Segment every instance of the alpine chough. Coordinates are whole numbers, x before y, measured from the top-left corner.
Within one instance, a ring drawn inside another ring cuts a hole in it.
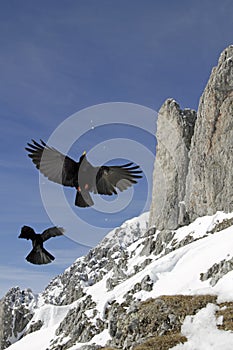
[[[43,243],[50,238],[58,236],[63,235],[64,231],[65,231],[63,228],[59,227],[52,227],[45,230],[40,234],[35,233],[35,232],[32,227],[27,226],[23,226],[21,230],[21,232],[18,238],[23,238],[28,240],[31,239],[33,248],[26,258],[27,261],[33,264],[37,264],[38,265],[51,263],[55,258],[55,257],[48,252],[43,246]]]
[[[83,153],[78,162],[75,161],[68,156],[63,154],[56,149],[47,145],[42,139],[40,144],[32,139],[32,143],[28,143],[26,149],[30,158],[43,175],[53,182],[66,186],[74,187],[76,191],[75,205],[79,207],[91,207],[94,203],[90,195],[90,192],[103,195],[108,195],[117,194],[117,190],[122,191],[137,183],[136,179],[142,178],[140,167],[131,162],[126,164],[120,165],[106,166],[106,165],[94,167],[87,161],[86,152]]]

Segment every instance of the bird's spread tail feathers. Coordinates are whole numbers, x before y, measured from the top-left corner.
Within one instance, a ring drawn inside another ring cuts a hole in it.
[[[33,264],[39,265],[43,264],[47,264],[50,263],[55,259],[54,256],[49,253],[46,249],[39,247],[41,246],[36,246],[38,247],[33,248],[26,258],[27,261]]]
[[[88,191],[84,190],[81,191],[77,190],[75,201],[75,205],[79,207],[89,207],[93,205],[94,205],[94,203]]]

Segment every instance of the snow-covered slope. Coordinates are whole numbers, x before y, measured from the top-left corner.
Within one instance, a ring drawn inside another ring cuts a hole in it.
[[[95,344],[102,345],[117,345],[126,349],[130,347],[129,342],[123,339],[124,335],[117,333],[117,325],[116,320],[121,311],[127,314],[132,312],[139,302],[165,295],[197,295],[206,294],[217,295],[219,302],[228,301],[233,301],[233,214],[226,214],[219,212],[212,216],[199,218],[191,224],[174,231],[166,231],[160,232],[152,228],[148,231],[148,213],[128,221],[118,228],[110,232],[98,246],[90,251],[88,255],[79,259],[61,275],[54,279],[39,297],[34,307],[34,314],[23,332],[27,335],[8,348],[10,350],[27,350],[33,346],[34,350],[52,350],[65,349],[76,350],[85,345]],[[204,320],[209,319],[212,323],[206,328],[206,332],[215,329],[215,337],[233,346],[233,337],[227,332],[217,330],[214,312],[216,306],[208,306],[191,319],[186,319],[182,329],[189,341],[175,349],[195,349],[195,334],[199,336]],[[204,349],[208,348],[208,339],[204,346],[197,349]],[[217,347],[209,347],[210,350]]]

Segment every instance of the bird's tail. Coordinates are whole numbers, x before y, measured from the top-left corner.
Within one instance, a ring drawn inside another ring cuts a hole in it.
[[[84,190],[81,191],[81,192],[77,190],[75,201],[75,205],[79,207],[89,207],[93,205],[94,205],[94,203],[88,191]]]
[[[26,258],[27,261],[33,264],[37,264],[38,265],[51,263],[51,262],[56,258],[52,255],[45,249],[42,247],[38,246],[34,248],[33,248]]]

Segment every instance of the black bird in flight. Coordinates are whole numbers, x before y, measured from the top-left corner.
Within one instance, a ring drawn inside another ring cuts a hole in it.
[[[36,234],[32,227],[27,226],[23,226],[21,230],[21,232],[18,238],[23,238],[28,240],[31,239],[32,241],[33,248],[26,258],[27,261],[33,264],[37,264],[38,265],[51,263],[55,258],[55,257],[48,252],[43,246],[43,243],[50,238],[58,236],[63,235],[65,230],[63,228],[59,227],[52,227],[45,230],[44,230],[42,234]]]
[[[36,166],[45,177],[54,182],[66,186],[75,187],[76,191],[75,205],[79,207],[88,207],[94,204],[89,192],[97,193],[103,195],[108,195],[117,194],[116,189],[123,191],[132,185],[137,183],[136,179],[142,178],[141,173],[143,172],[139,168],[139,166],[132,163],[129,163],[117,166],[102,166],[94,167],[87,161],[86,152],[83,153],[78,162],[75,161],[68,156],[61,153],[54,148],[47,145],[44,141],[40,140],[41,144],[33,140],[32,143],[28,143],[28,147],[24,148],[28,151],[28,155]]]

